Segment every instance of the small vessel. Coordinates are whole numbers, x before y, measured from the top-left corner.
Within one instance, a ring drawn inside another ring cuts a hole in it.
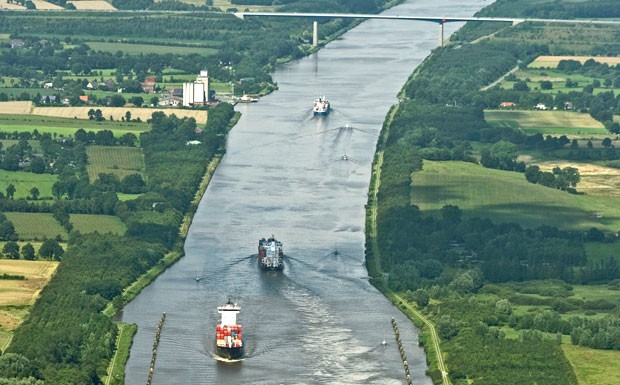
[[[237,101],[241,103],[253,103],[258,102],[258,98],[252,97],[251,96],[244,93],[241,97],[236,98]]]
[[[284,255],[282,242],[278,241],[273,235],[267,239],[263,238],[259,240],[258,249],[258,261],[262,269],[267,270],[282,270],[284,267],[283,259]]]
[[[313,109],[313,114],[316,115],[325,115],[329,114],[331,107],[330,108],[330,103],[325,96],[320,96],[314,100]]]
[[[221,321],[216,327],[216,334],[215,351],[216,355],[223,359],[230,360],[238,360],[243,356],[244,348],[241,325],[237,324],[236,315],[241,311],[240,307],[235,303],[231,303],[230,298],[226,304],[217,308],[218,311],[221,315]]]

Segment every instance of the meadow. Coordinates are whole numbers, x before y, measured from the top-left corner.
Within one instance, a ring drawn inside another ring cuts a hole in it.
[[[73,225],[73,230],[78,231],[83,234],[96,232],[101,233],[110,233],[122,235],[126,232],[126,227],[119,217],[115,216],[107,215],[77,214],[70,214],[70,221]]]
[[[49,174],[36,174],[29,172],[0,170],[0,192],[6,195],[6,189],[9,184],[13,184],[15,188],[15,193],[14,198],[26,198],[30,196],[30,190],[35,186],[40,192],[39,198],[52,197],[52,186],[57,180],[58,176]]]
[[[521,130],[524,134],[532,135],[538,133],[557,136],[565,135],[570,138],[579,138],[602,137],[609,136],[609,132],[604,127],[601,123],[593,119],[589,114],[570,111],[511,110],[485,110],[485,120],[493,126],[506,126]]]
[[[137,173],[142,174],[144,170],[144,157],[140,148],[131,147],[109,146],[88,146],[87,149],[88,162],[87,169],[90,181],[93,182],[98,179],[99,173],[110,173],[116,175],[121,179],[127,175]]]
[[[600,350],[577,346],[570,344],[562,344],[562,349],[574,370],[580,385],[617,385],[620,377],[620,351],[604,350]]]
[[[571,60],[578,61],[583,64],[586,61],[592,59],[597,62],[601,63],[605,63],[611,66],[615,65],[620,64],[620,57],[611,57],[589,56],[554,56],[540,55],[533,61],[528,65],[528,68],[557,68],[560,61],[565,60]]]
[[[18,235],[20,240],[34,240],[53,239],[59,236],[64,240],[68,239],[68,235],[66,231],[56,220],[50,213],[34,213],[12,212],[6,212],[5,214],[8,220],[12,222]]]
[[[571,194],[555,189],[529,183],[521,173],[489,169],[475,164],[455,161],[443,162],[424,161],[423,171],[412,173],[412,186],[411,203],[419,206],[422,210],[438,212],[444,205],[450,204],[459,206],[465,216],[474,216],[487,217],[498,222],[516,222],[527,227],[536,227],[542,225],[549,225],[568,230],[587,230],[594,227],[607,232],[616,232],[620,226],[620,207],[607,196],[594,196]],[[603,218],[596,218],[593,213],[603,213]]]
[[[114,53],[118,51],[126,52],[135,55],[145,54],[160,53],[163,51],[170,54],[187,55],[191,54],[210,55],[217,53],[217,49],[205,47],[171,45],[145,44],[114,42],[88,41],[85,43],[92,49],[97,51],[110,52]]]
[[[8,132],[23,131],[31,131],[36,130],[41,133],[47,133],[67,137],[72,137],[75,132],[81,128],[87,131],[95,131],[108,130],[112,131],[115,136],[119,137],[129,132],[133,133],[137,136],[141,132],[150,130],[150,125],[145,122],[126,122],[105,120],[101,122],[97,122],[93,120],[64,117],[47,116],[12,114],[0,114],[0,131]],[[2,107],[0,102],[0,109]]]

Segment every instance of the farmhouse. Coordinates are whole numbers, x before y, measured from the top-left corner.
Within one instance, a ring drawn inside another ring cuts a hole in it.
[[[158,106],[163,107],[177,107],[183,104],[183,98],[178,96],[174,96],[169,94],[164,94],[164,96],[163,94],[159,100],[158,105]]]
[[[514,102],[501,102],[499,106],[501,108],[512,108],[516,107],[516,103]]]
[[[148,93],[153,93],[155,92],[156,78],[153,76],[147,76],[144,81],[141,85],[143,92]]]

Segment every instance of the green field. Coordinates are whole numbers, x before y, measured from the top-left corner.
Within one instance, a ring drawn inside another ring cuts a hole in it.
[[[70,214],[70,221],[73,225],[73,230],[77,230],[81,233],[94,233],[92,232],[105,233],[124,234],[126,230],[126,227],[119,217],[108,215],[75,214]]]
[[[19,140],[13,139],[0,139],[0,143],[2,144],[2,149],[6,149],[10,147],[19,143]],[[28,140],[28,142],[31,147],[33,152],[36,153],[41,153],[42,149],[40,145],[40,141],[36,140]]]
[[[65,240],[69,237],[65,229],[53,218],[52,214],[46,213],[30,213],[6,212],[5,215],[13,224],[20,240],[33,240],[52,239],[59,235]]]
[[[566,344],[561,344],[565,355],[573,367],[579,383],[579,385],[617,385],[620,378],[620,351],[600,350]]]
[[[620,256],[618,252],[618,246],[616,243],[596,242],[588,242],[584,244],[587,256],[589,261],[595,262],[608,260],[609,256],[620,260]]]
[[[48,133],[68,137],[72,136],[74,132],[81,128],[87,131],[94,131],[109,130],[113,132],[115,136],[119,137],[129,132],[133,132],[137,137],[140,132],[151,130],[149,123],[139,123],[135,122],[125,123],[117,121],[108,121],[97,122],[89,120],[32,115],[26,115],[0,114],[0,131],[9,132],[33,131],[35,129],[42,133]]]
[[[593,136],[609,135],[609,133],[600,122],[596,121],[588,114],[569,111],[549,111],[527,110],[485,110],[485,120],[493,126],[505,126],[522,130],[525,134],[532,135],[538,133],[545,135],[566,135],[570,137],[585,137],[589,138]]]
[[[605,196],[591,196],[570,194],[555,189],[529,183],[525,179],[524,174],[485,168],[479,165],[455,161],[443,162],[424,161],[424,170],[413,174],[412,203],[427,211],[437,211],[447,204],[458,205],[466,216],[474,216],[487,217],[500,222],[516,222],[529,227],[548,225],[556,226],[562,229],[585,230],[595,227],[603,231],[616,232],[620,226],[620,208],[615,199]],[[595,218],[591,213],[600,212],[606,213],[603,218]]]
[[[154,44],[136,44],[128,43],[106,42],[90,41],[85,43],[94,50],[114,53],[118,51],[136,55],[144,54],[159,53],[164,52],[169,54],[186,55],[192,54],[211,55],[217,53],[217,49],[212,48],[189,46],[156,45]]]
[[[25,198],[30,195],[30,191],[33,187],[37,187],[40,193],[39,198],[52,197],[52,186],[57,180],[57,175],[43,174],[36,174],[28,172],[16,171],[10,171],[0,170],[0,191],[4,194],[6,193],[6,189],[9,184],[13,184],[16,190],[14,198]]]
[[[137,173],[142,174],[144,170],[144,159],[140,148],[130,147],[88,146],[87,149],[88,162],[87,169],[89,176],[91,182],[95,181],[100,173],[111,173],[116,175],[121,179],[127,175]]]

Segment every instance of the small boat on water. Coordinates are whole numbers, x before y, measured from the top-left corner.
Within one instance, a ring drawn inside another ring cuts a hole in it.
[[[313,109],[313,114],[316,115],[328,115],[331,109],[330,103],[325,96],[320,96],[314,100]]]
[[[253,103],[258,102],[258,98],[253,97],[244,93],[241,97],[237,97],[235,100],[240,103]]]
[[[237,323],[236,316],[241,310],[237,304],[229,300],[226,304],[217,308],[218,311],[221,315],[221,321],[216,327],[216,331],[215,352],[217,356],[225,360],[238,360],[242,358],[244,352],[244,348],[241,325]]]

